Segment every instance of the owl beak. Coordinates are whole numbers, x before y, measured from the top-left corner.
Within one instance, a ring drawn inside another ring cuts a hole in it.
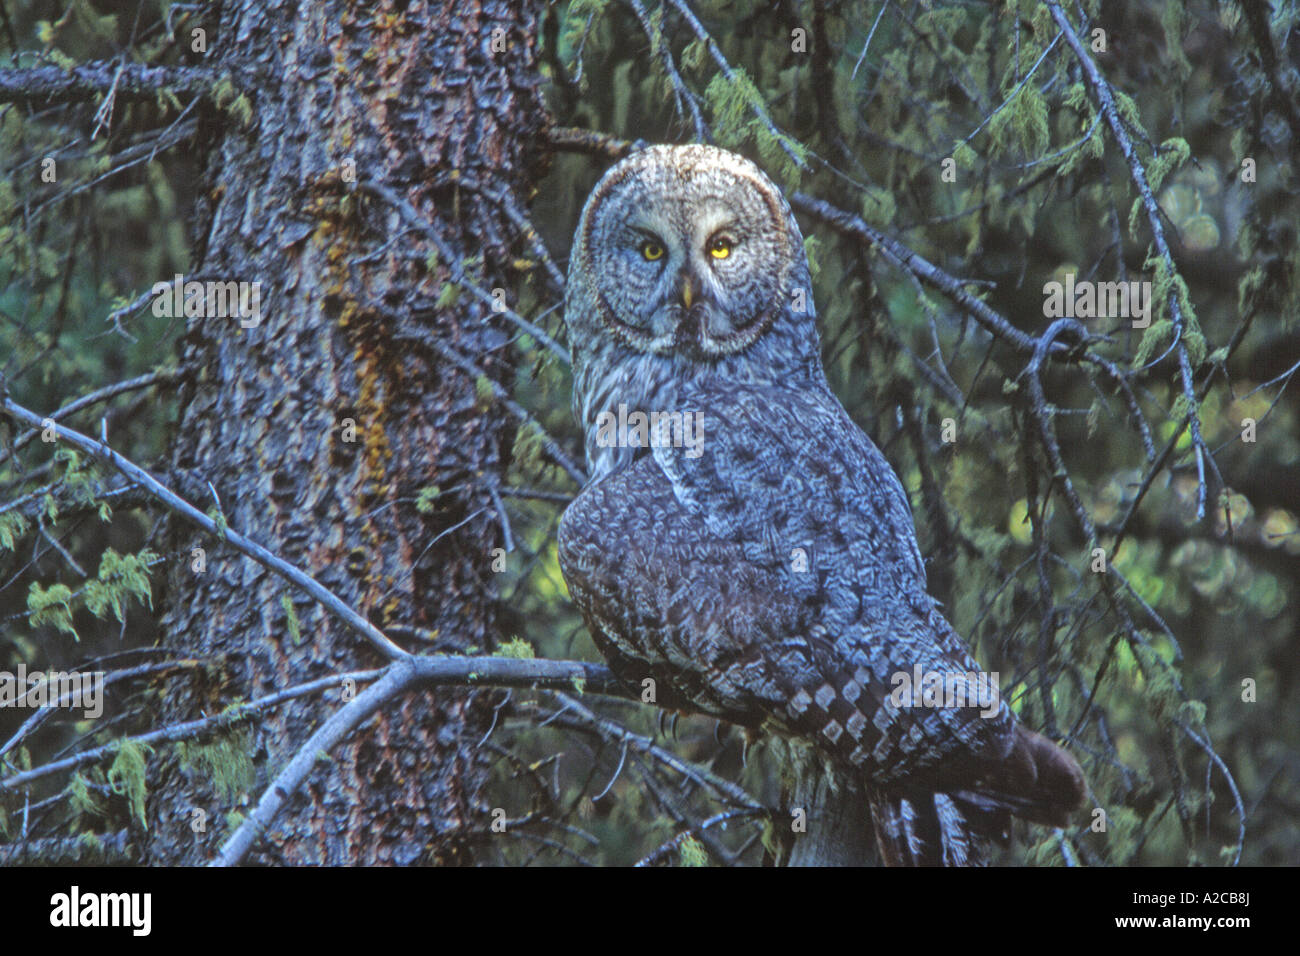
[[[694,284],[691,274],[687,271],[683,271],[679,279],[680,287],[680,298],[685,308],[689,310],[696,295]]]

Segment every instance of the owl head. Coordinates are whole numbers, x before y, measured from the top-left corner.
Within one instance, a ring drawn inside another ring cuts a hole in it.
[[[804,318],[813,319],[802,236],[785,200],[776,186],[755,164],[740,156],[708,145],[655,146],[635,153],[609,169],[586,202],[575,236],[570,275],[591,302],[570,317],[574,331],[604,332],[634,350],[707,362],[743,352],[769,330],[783,309],[804,303]]]
[[[637,151],[609,169],[588,197],[577,227],[570,259],[565,316],[574,357],[576,415],[590,432],[596,415],[624,404],[638,411],[668,410],[684,385],[707,378],[722,382],[790,382],[822,377],[809,271],[800,230],[780,189],[752,162],[728,151],[704,145],[663,145]]]

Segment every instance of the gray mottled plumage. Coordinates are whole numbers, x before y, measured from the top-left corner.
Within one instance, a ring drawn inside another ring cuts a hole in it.
[[[629,680],[655,679],[660,705],[713,714],[732,722],[814,742],[827,758],[871,788],[875,836],[887,863],[966,863],[982,861],[988,839],[1005,837],[1010,813],[1057,824],[1082,800],[1083,776],[1065,751],[1020,726],[1003,702],[986,718],[977,707],[896,707],[888,700],[899,672],[971,673],[980,670],[928,594],[907,496],[887,461],[831,394],[822,369],[809,273],[799,228],[778,189],[752,162],[705,146],[663,146],[642,150],[614,166],[595,188],[581,215],[571,260],[565,311],[574,358],[574,410],[585,432],[590,481],[562,517],[559,560],[571,593],[612,668]],[[701,427],[694,446],[661,429],[647,443],[610,447],[600,413],[616,413],[679,413]]]

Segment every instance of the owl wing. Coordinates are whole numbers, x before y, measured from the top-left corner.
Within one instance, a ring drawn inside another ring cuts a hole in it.
[[[981,717],[978,707],[898,707],[889,699],[899,673],[974,674],[978,668],[925,591],[925,573],[905,492],[886,460],[827,390],[745,386],[726,390],[699,386],[683,392],[681,407],[703,426],[699,445],[645,449],[631,465],[588,485],[566,511],[559,529],[560,562],[572,596],[613,668],[628,680],[655,679],[659,702],[809,737],[879,785],[922,779],[944,768],[974,785],[982,765],[1002,759],[1011,748],[1015,721],[1000,700],[992,717]]]

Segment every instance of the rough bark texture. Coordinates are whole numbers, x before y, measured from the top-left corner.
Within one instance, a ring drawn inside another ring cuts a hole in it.
[[[798,779],[792,793],[791,806],[806,808],[808,816],[807,832],[797,836],[787,866],[865,866],[873,861],[870,805],[864,790],[846,788],[832,789],[830,777],[823,774],[807,774]]]
[[[804,832],[793,831],[788,843],[789,850],[782,860],[783,865],[796,867],[825,866],[865,866],[875,861],[871,812],[867,792],[853,780],[840,776],[832,782],[832,770],[806,742],[783,741],[776,749],[782,764],[786,790],[785,805],[793,811],[804,811]]]
[[[459,186],[460,177],[506,195],[526,197],[537,174],[536,137],[544,116],[535,69],[536,3],[450,0],[438,4],[243,1],[223,5],[208,57],[262,74],[245,126],[232,115],[210,133],[207,175],[197,215],[195,277],[261,281],[262,324],[246,330],[234,319],[188,318],[182,361],[186,376],[171,465],[186,497],[212,506],[211,483],[229,524],[304,568],[380,626],[400,622],[434,630],[450,646],[491,646],[493,629],[491,551],[502,538],[491,490],[504,469],[514,424],[477,396],[474,379],[413,342],[430,335],[473,360],[493,379],[506,380],[505,332],[467,295],[449,307],[435,308],[447,264],[427,272],[428,241],[402,227],[395,212],[350,187],[348,160],[355,160],[356,179],[378,181],[411,203],[444,238],[480,261],[467,270],[486,287],[512,287],[509,219],[482,195]],[[314,773],[249,859],[260,863],[367,864],[473,861],[473,842],[487,832],[490,816],[476,794],[485,776],[479,744],[493,721],[491,694],[441,690],[413,695],[374,718]],[[326,674],[380,664],[379,656],[279,578],[187,528],[177,528],[172,544],[184,553],[168,583],[165,628],[170,645],[214,661],[203,679],[165,690],[163,720],[185,719]],[[249,800],[223,793],[202,759],[164,763],[150,794],[148,863],[200,862],[210,857],[231,830],[224,814]],[[342,696],[342,692],[284,707],[257,724],[243,744],[255,762],[256,780],[243,788],[251,801]],[[443,491],[430,515],[416,510],[417,494],[430,485]],[[190,570],[190,548],[206,547],[206,571]],[[295,641],[283,600],[290,599],[302,635]],[[194,809],[207,813],[206,833],[191,830]],[[493,30],[506,48],[494,52]]]

